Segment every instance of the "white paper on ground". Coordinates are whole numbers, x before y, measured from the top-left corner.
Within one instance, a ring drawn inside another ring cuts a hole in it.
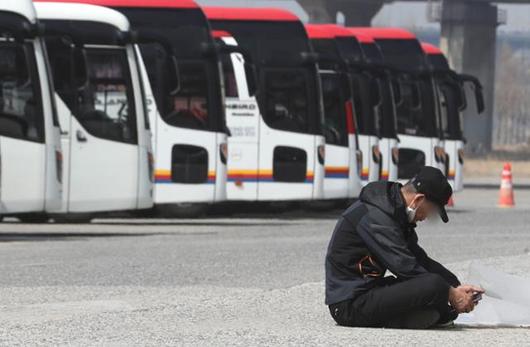
[[[522,327],[530,327],[530,279],[507,274],[474,262],[470,264],[469,277],[469,283],[481,286],[485,291],[483,298],[477,306],[474,311],[468,314],[461,314],[455,322],[456,324],[478,326],[499,326]]]

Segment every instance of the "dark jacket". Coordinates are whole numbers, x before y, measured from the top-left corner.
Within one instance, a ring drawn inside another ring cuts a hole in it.
[[[456,276],[436,261],[430,259],[426,253],[418,244],[418,238],[414,229],[416,225],[408,223],[407,219],[405,202],[401,193],[401,183],[381,181],[371,183],[364,187],[358,200],[343,212],[337,223],[329,244],[325,262],[326,280],[326,296],[325,303],[329,305],[353,298],[386,280],[383,277],[387,269],[400,279],[408,279],[428,272],[440,274],[450,286],[458,286],[460,283]]]

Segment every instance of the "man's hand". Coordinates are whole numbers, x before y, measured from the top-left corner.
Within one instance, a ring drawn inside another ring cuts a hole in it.
[[[450,286],[449,295],[449,301],[452,307],[459,313],[467,313],[471,312],[474,308],[476,304],[473,300],[473,294],[478,293],[484,293],[483,289],[479,287],[471,285],[462,285],[455,288]]]
[[[473,293],[479,293],[483,294],[486,292],[482,288],[477,286],[466,284],[460,286],[459,287],[464,289],[465,290],[469,292],[470,291]]]

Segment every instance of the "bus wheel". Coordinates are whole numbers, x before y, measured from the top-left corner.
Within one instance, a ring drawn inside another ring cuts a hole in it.
[[[63,215],[59,215],[53,216],[53,219],[55,223],[62,224],[86,224],[90,223],[93,217],[91,215],[83,214],[65,214]]]
[[[173,204],[163,205],[158,205],[155,207],[157,215],[161,217],[168,218],[196,218],[204,216],[208,210],[209,205],[202,203],[177,203]]]
[[[314,201],[310,201],[304,204],[307,210],[314,212],[323,212],[330,211],[336,208],[336,201],[334,200],[318,200]]]
[[[45,214],[35,213],[30,214],[18,215],[17,218],[23,223],[32,223],[30,224],[37,223],[47,223],[49,220],[49,216]]]
[[[135,210],[130,213],[131,217],[136,218],[152,218],[156,217],[156,212],[154,208],[151,208],[149,209]]]
[[[283,213],[290,212],[300,207],[298,202],[291,201],[272,201],[274,202],[270,202],[266,203],[266,212],[271,213]]]
[[[343,200],[338,200],[335,205],[336,208],[339,209],[346,209],[358,199],[341,199]]]

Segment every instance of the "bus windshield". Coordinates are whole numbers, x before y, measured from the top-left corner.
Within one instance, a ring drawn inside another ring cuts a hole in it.
[[[129,18],[131,25],[141,32],[141,36],[150,37],[152,42],[141,44],[140,47],[159,113],[164,121],[171,126],[200,130],[221,132],[226,130],[225,123],[221,74],[220,67],[215,53],[209,25],[201,10],[197,8],[189,9],[157,9],[135,8],[119,8]],[[171,45],[171,49],[177,60],[180,85],[178,89],[172,87],[175,75],[172,58],[164,45]]]
[[[87,85],[80,89],[78,95],[78,111],[76,115],[83,126],[92,134],[106,139],[128,143],[137,143],[137,135],[136,116],[132,84],[126,52],[124,49],[86,48],[86,55],[89,74]]]
[[[353,99],[356,117],[358,131],[360,135],[364,135],[379,136],[379,126],[378,115],[376,111],[376,107],[378,103],[378,95],[372,92],[377,89],[377,80],[372,77],[361,70],[353,69],[350,72],[353,90]]]
[[[461,120],[461,114],[459,108],[459,98],[457,94],[460,92],[453,87],[455,86],[439,81],[438,85],[440,104],[441,125],[444,137],[445,138],[451,140],[460,140],[463,136]]]
[[[417,40],[403,39],[383,39],[376,41],[383,54],[384,59],[389,65],[403,71],[395,71],[393,75],[393,80],[394,86],[398,86],[396,91],[398,95],[397,110],[398,133],[409,135],[432,137],[439,137],[439,124],[437,120],[436,93],[432,78],[429,74],[419,72],[426,70],[426,63],[424,54]]]
[[[378,136],[380,127],[376,110],[379,100],[379,93],[372,93],[378,82],[367,73],[364,69],[359,66],[351,66],[349,70],[352,86],[352,97],[355,111],[358,133],[361,135],[369,135]],[[335,43],[341,58],[346,60],[351,63],[358,62],[362,56],[362,51],[358,41],[352,37],[338,37],[330,41]]]
[[[42,108],[42,100],[37,69],[34,55],[33,46],[29,43],[20,44],[7,39],[0,39],[0,135],[32,141],[40,142],[44,142],[44,122]]]
[[[345,105],[346,99],[343,94],[344,90],[343,90],[339,74],[333,73],[321,73],[322,89],[324,108],[324,132],[326,143],[341,146],[348,147],[348,131],[347,127]]]
[[[345,59],[347,59],[352,62],[357,62],[362,60],[362,51],[359,42],[355,38],[351,37],[336,37],[335,39],[340,55]]]
[[[259,106],[265,122],[271,127],[281,130],[304,133],[320,134],[322,123],[320,108],[320,94],[316,64],[304,62],[302,58],[303,53],[312,51],[303,26],[300,22],[282,22],[226,21],[211,21],[214,30],[226,30],[233,34],[240,46],[248,51],[256,64],[260,78],[257,96]]]
[[[394,104],[391,81],[388,75],[382,71],[372,77],[376,79],[379,86],[381,101],[379,110],[380,110],[379,124],[380,136],[387,138],[395,138],[397,135],[397,122]],[[379,65],[384,65],[384,61],[383,56],[377,45],[374,43],[363,43],[362,48],[366,61],[378,64]]]
[[[427,56],[430,64],[433,68],[439,71],[446,71],[446,73],[442,73],[442,75],[437,75],[435,81],[438,89],[439,95],[441,126],[444,138],[452,140],[460,140],[463,136],[462,115],[460,111],[459,105],[462,101],[460,91],[456,83],[448,83],[453,78],[450,74],[450,68],[447,59],[441,54],[430,54]]]
[[[61,41],[50,38],[46,40],[48,53],[55,89],[57,93],[86,131],[92,135],[107,140],[134,144],[138,143],[136,115],[133,90],[126,50],[122,48],[106,48],[102,46],[84,48],[84,62],[80,61],[74,50],[72,46]],[[86,80],[80,81],[75,71],[83,70],[84,66],[81,64],[86,64],[87,75]]]

